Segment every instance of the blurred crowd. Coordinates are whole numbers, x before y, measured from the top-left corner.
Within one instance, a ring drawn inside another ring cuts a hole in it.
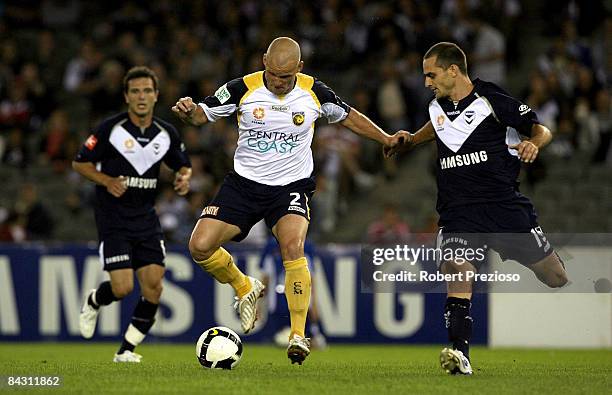
[[[427,120],[426,106],[432,95],[424,88],[421,68],[422,54],[437,41],[455,41],[467,51],[470,76],[495,82],[525,100],[557,135],[551,151],[556,155],[569,158],[578,150],[587,151],[594,162],[610,162],[610,87],[612,20],[602,1],[544,1],[535,6],[519,0],[411,0],[389,1],[344,0],[296,1],[148,1],[88,2],[76,0],[4,1],[0,13],[0,166],[21,173],[24,180],[30,179],[34,168],[52,168],[54,182],[66,184],[63,202],[68,213],[89,207],[93,187],[71,171],[70,162],[89,133],[105,116],[125,110],[121,80],[126,70],[135,65],[149,65],[160,77],[160,95],[155,115],[175,124],[183,137],[194,166],[193,190],[186,200],[175,196],[167,185],[161,188],[158,208],[170,241],[184,242],[204,203],[212,197],[231,165],[238,132],[231,118],[197,128],[181,125],[169,110],[180,96],[202,99],[228,80],[262,68],[261,57],[272,38],[286,34],[301,43],[305,73],[316,76],[334,89],[339,96],[393,134],[399,128],[413,131]],[[398,164],[382,160],[379,148],[357,137],[338,125],[320,124],[316,130],[314,146],[318,190],[315,198],[313,232],[327,234],[334,231],[339,215],[346,211],[351,197],[374,188],[381,179],[394,179]],[[51,231],[40,233],[26,225],[35,212],[16,199],[2,199],[0,238],[11,241],[54,237]],[[526,63],[532,66],[519,85],[510,86],[509,75]],[[36,179],[21,188],[19,194],[36,195]],[[536,37],[548,46],[534,50],[529,43]],[[535,172],[530,176],[535,183],[542,173]]]

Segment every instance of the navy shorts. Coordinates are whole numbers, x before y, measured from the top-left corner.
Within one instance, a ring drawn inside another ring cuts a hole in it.
[[[554,251],[537,221],[537,216],[533,205],[526,199],[516,202],[482,203],[448,209],[441,214],[439,225],[438,247],[443,249],[461,249],[462,254],[467,248],[470,252],[477,248],[486,249],[492,249],[498,253],[503,260],[514,260],[526,266],[531,265],[547,257]],[[474,259],[476,268],[479,266],[479,259]]]
[[[153,264],[164,266],[164,261],[166,253],[163,238],[161,233],[144,237],[112,236],[101,240],[99,250],[100,258],[103,263],[105,271],[110,271],[128,268],[135,270],[148,265]]]
[[[268,227],[272,228],[280,218],[288,214],[295,214],[303,217],[310,221],[310,210],[309,203],[315,191],[315,182],[312,177],[299,180],[283,186],[272,186],[258,183],[243,177],[234,172],[230,172],[225,178],[221,188],[211,202],[203,210],[200,218],[213,218],[239,227],[242,232],[232,239],[239,242],[246,237],[253,226],[263,218]]]

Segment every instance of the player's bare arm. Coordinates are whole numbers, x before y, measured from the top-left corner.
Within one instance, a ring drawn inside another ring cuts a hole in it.
[[[191,97],[184,97],[179,99],[176,103],[176,105],[172,107],[172,111],[184,122],[191,125],[196,126],[200,126],[208,122],[208,120],[202,108],[195,103]]]
[[[342,121],[340,123],[347,128],[359,135],[373,140],[378,142],[385,146],[393,146],[397,144],[397,141],[390,135],[385,132],[362,113],[351,107],[347,117]]]
[[[401,130],[396,133],[396,136],[400,136],[402,139],[399,144],[393,147],[384,147],[383,150],[385,157],[389,158],[397,153],[406,152],[417,146],[435,140],[435,132],[430,120],[425,125],[414,134]]]
[[[106,187],[107,191],[115,197],[121,197],[127,189],[127,186],[125,181],[125,177],[112,177],[97,170],[94,164],[90,162],[81,162],[73,161],[72,164],[73,169],[86,178],[95,183]]]
[[[531,131],[531,138],[514,145],[509,145],[509,148],[515,149],[518,151],[519,159],[526,163],[533,163],[539,154],[539,150],[548,144],[552,138],[552,133],[548,128],[540,124],[533,124]]]
[[[175,174],[175,179],[173,184],[174,188],[178,195],[183,196],[189,192],[190,186],[189,182],[192,174],[192,169],[188,167],[181,167]]]

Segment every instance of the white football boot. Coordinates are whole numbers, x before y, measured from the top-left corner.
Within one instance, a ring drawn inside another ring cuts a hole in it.
[[[80,332],[83,338],[88,339],[92,338],[95,331],[97,321],[97,317],[100,310],[95,308],[91,306],[88,302],[89,297],[96,292],[96,289],[92,289],[86,296],[81,311],[79,318],[79,324]]]
[[[248,276],[248,278],[252,286],[251,291],[241,298],[235,297],[235,302],[234,307],[238,312],[240,317],[242,330],[245,334],[252,330],[255,324],[257,318],[256,311],[257,300],[262,297],[265,286],[258,279]]]
[[[124,353],[114,355],[113,362],[118,363],[140,363],[142,358],[143,357],[139,354],[127,350],[123,352]]]
[[[297,363],[301,365],[306,358],[310,353],[310,339],[299,336],[294,334],[290,340],[287,349],[287,354],[292,364]]]
[[[448,373],[453,374],[472,375],[473,371],[469,360],[464,355],[461,351],[448,348],[444,348],[440,354],[440,363],[442,368]]]

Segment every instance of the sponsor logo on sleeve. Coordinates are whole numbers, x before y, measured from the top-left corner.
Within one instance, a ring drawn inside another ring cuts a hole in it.
[[[530,107],[528,106],[529,105],[523,104],[519,106],[519,109],[520,115],[524,115],[531,111]]]
[[[221,104],[223,104],[229,100],[231,96],[230,92],[227,88],[227,84],[225,84],[222,86],[216,91],[214,96],[218,99]]]
[[[90,151],[94,149],[97,144],[98,140],[94,135],[90,135],[84,144],[86,148],[90,150]]]

